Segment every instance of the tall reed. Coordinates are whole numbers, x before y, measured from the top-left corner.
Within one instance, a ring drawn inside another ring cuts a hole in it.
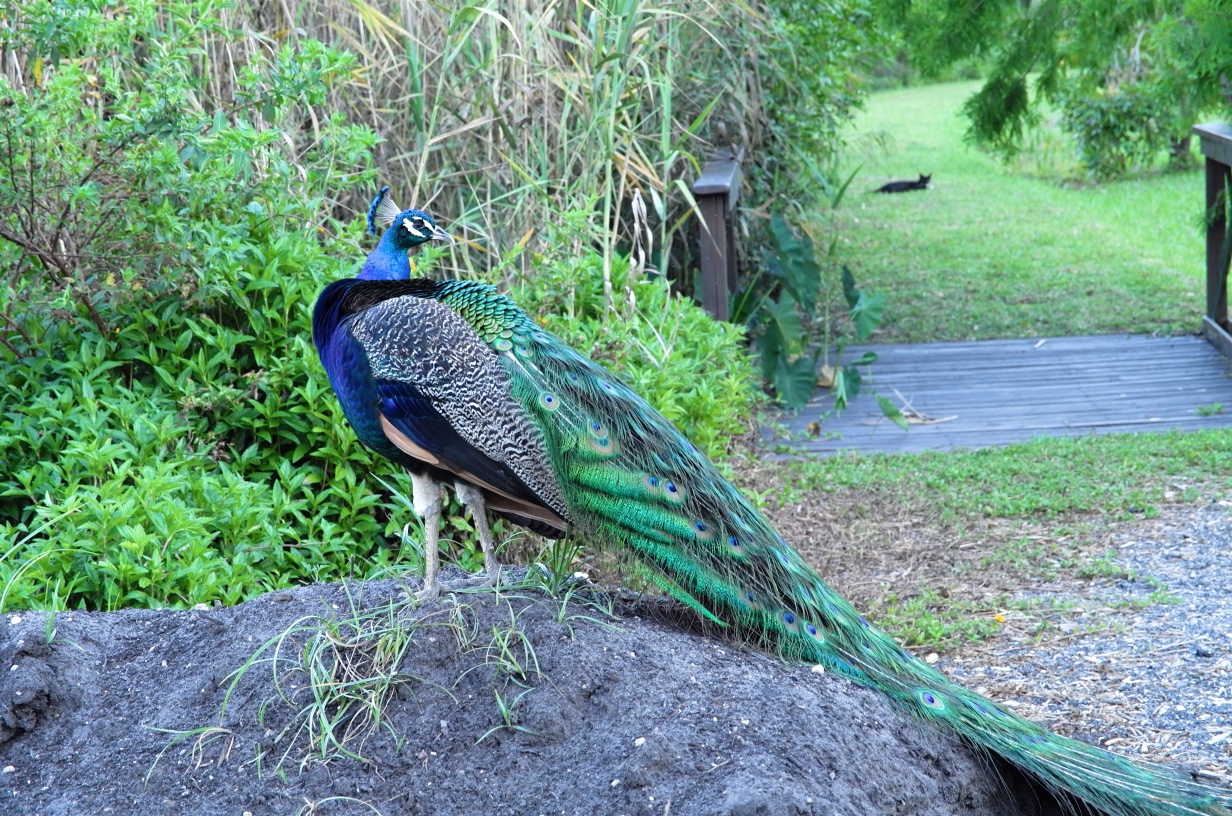
[[[483,0],[479,2],[403,0],[374,4],[361,0],[290,0],[280,3],[239,3],[228,22],[250,32],[242,47],[256,51],[285,40],[312,37],[357,53],[362,64],[348,85],[334,89],[330,105],[380,133],[376,164],[401,201],[429,206],[458,232],[487,252],[457,251],[454,262],[479,275],[517,276],[529,270],[537,253],[575,253],[588,244],[602,249],[609,292],[612,254],[630,242],[628,208],[634,191],[640,191],[653,214],[656,258],[660,267],[680,249],[681,231],[691,199],[687,184],[717,141],[757,142],[762,118],[749,82],[748,48],[764,21],[752,7],[739,3],[626,0]],[[234,43],[211,42],[213,95],[227,99],[226,82],[245,57]],[[585,213],[566,222],[567,213]]]
[[[678,274],[693,202],[688,185],[714,148],[743,145],[765,181],[761,199],[792,173],[785,152],[793,145],[822,153],[857,96],[844,79],[864,42],[868,0],[786,0],[773,6],[760,0],[359,0],[196,0],[185,20],[184,3],[162,13],[166,36],[198,39],[199,109],[208,115],[234,101],[245,69],[285,45],[317,40],[349,51],[359,58],[349,80],[333,86],[323,106],[303,105],[299,131],[284,134],[291,152],[320,149],[322,116],[336,113],[375,130],[381,140],[374,153],[380,181],[392,185],[398,203],[429,207],[470,245],[452,250],[454,269],[507,282],[532,270],[539,254],[575,255],[584,245],[601,249],[609,293],[613,254],[632,244],[630,204],[636,190],[646,203],[654,240],[648,266]],[[0,70],[16,86],[33,73],[25,54],[0,53]],[[334,202],[336,215],[351,215],[367,202],[353,190]],[[0,24],[21,25],[22,10],[0,0]],[[151,4],[156,0],[127,0],[128,6]]]

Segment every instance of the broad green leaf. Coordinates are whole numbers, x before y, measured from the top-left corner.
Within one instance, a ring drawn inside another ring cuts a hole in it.
[[[795,410],[802,408],[812,397],[816,390],[817,378],[814,359],[805,355],[790,363],[780,356],[774,379],[775,388],[779,398],[788,408]]]
[[[876,398],[884,416],[885,416],[905,431],[909,428],[908,422],[906,418],[898,407],[893,401],[886,397],[879,395]]]
[[[854,325],[856,339],[861,342],[868,339],[874,331],[881,323],[885,306],[885,295],[881,293],[870,294],[861,292],[857,302],[849,312]]]

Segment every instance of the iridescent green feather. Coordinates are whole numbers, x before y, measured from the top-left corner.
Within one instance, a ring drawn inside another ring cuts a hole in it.
[[[1172,770],[1145,766],[1050,732],[953,683],[863,619],[848,602],[832,590],[774,530],[769,523],[666,419],[608,372],[534,324],[513,302],[480,283],[448,282],[438,297],[465,318],[500,358],[512,381],[515,398],[541,429],[573,521],[612,546],[621,547],[657,576],[656,584],[700,613],[791,659],[820,664],[864,686],[878,690],[918,716],[952,729],[980,748],[999,755],[1056,789],[1112,814],[1229,814],[1227,793]]]

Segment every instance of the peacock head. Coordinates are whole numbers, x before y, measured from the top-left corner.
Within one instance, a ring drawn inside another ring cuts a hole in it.
[[[449,234],[438,226],[428,213],[414,209],[400,210],[388,194],[389,187],[385,185],[371,203],[368,214],[368,231],[374,235],[378,235],[378,226],[385,228],[382,243],[390,241],[395,249],[405,251],[431,240],[453,240]]]

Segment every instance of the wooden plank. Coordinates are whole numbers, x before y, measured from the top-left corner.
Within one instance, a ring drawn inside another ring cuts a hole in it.
[[[703,168],[701,174],[692,187],[695,197],[721,195],[729,209],[734,209],[737,201],[742,180],[742,166],[738,159],[710,160]]]
[[[936,419],[952,418],[947,427],[963,428],[972,427],[1042,427],[1058,424],[1094,424],[1105,420],[1128,421],[1141,421],[1193,417],[1200,408],[1216,403],[1224,404],[1232,412],[1231,392],[1219,393],[1212,392],[1201,399],[1153,405],[1146,409],[1137,404],[1111,402],[1098,404],[1094,407],[1071,402],[1056,406],[1047,411],[1041,404],[1010,407],[1000,406],[984,406],[977,408],[966,406],[922,406],[913,402],[916,410]],[[857,425],[868,420],[881,421],[883,416],[874,404],[871,410],[855,414],[848,409],[832,427]],[[789,427],[805,427],[807,421],[788,423]]]
[[[1200,137],[1200,149],[1204,156],[1219,161],[1225,165],[1232,165],[1232,126],[1221,123],[1198,124],[1193,127],[1194,132]]]
[[[998,375],[1016,381],[1025,370],[1041,375],[1054,371],[1058,378],[1072,373],[1079,375],[1105,373],[1108,378],[1132,376],[1154,379],[1173,371],[1215,369],[1223,367],[1224,361],[1201,338],[1189,336],[1183,345],[1164,339],[1152,341],[1156,346],[1123,346],[1106,350],[1097,347],[1092,354],[1065,353],[1059,354],[1041,349],[1029,355],[1005,355],[991,341],[982,341],[978,351],[935,353],[930,344],[913,348],[864,346],[849,348],[843,359],[844,363],[856,359],[866,351],[875,351],[879,357],[870,369],[873,379],[891,374],[897,377],[914,376],[924,382],[977,376],[994,378]]]
[[[699,245],[702,285],[702,306],[716,319],[727,321],[729,314],[729,293],[736,287],[736,249],[733,214],[741,190],[743,150],[731,149],[731,158],[715,159],[708,162],[691,188],[695,197],[700,217],[699,230]]]
[[[1224,246],[1228,228],[1225,204],[1226,189],[1232,179],[1228,165],[1232,163],[1226,158],[1215,158],[1207,156],[1205,171],[1205,194],[1207,222],[1206,237],[1206,316],[1220,326],[1228,326],[1227,281],[1228,259],[1224,257]]]
[[[1097,357],[1108,352],[1132,351],[1137,354],[1150,356],[1174,353],[1200,347],[1202,342],[1191,334],[1158,337],[1150,337],[1143,335],[1096,335],[1080,338],[1063,338],[1051,337],[1015,340],[989,340],[911,344],[854,344],[847,347],[845,357],[866,351],[875,351],[883,361],[894,355],[914,359],[922,357],[952,356],[983,360],[1017,356],[1034,356],[1050,354],[1081,357]]]
[[[702,285],[702,307],[717,320],[725,321],[729,318],[728,257],[734,250],[727,240],[725,201],[721,195],[698,196],[697,203],[702,216],[699,226],[699,243]]]
[[[987,390],[997,390],[1003,387],[1019,390],[1018,385],[1024,377],[1029,377],[1034,384],[1040,385],[1093,382],[1110,388],[1116,385],[1128,387],[1146,383],[1177,383],[1184,385],[1191,378],[1205,376],[1221,376],[1226,372],[1227,364],[1213,345],[1209,350],[1222,362],[1214,365],[1194,366],[1182,364],[1160,365],[1143,360],[1139,370],[1118,369],[1096,366],[1063,365],[1044,367],[1021,367],[1016,378],[1010,369],[986,369],[946,373],[938,372],[931,376],[914,371],[885,369],[878,372],[876,362],[871,373],[867,372],[862,381],[874,384],[892,382],[901,388],[903,384],[938,392],[946,385],[975,384]]]
[[[1209,317],[1204,317],[1202,331],[1204,336],[1224,357],[1232,359],[1232,334],[1217,324]]]
[[[879,428],[888,433],[924,436],[965,435],[975,437],[1002,432],[1012,432],[1022,437],[1059,429],[1087,430],[1122,425],[1147,426],[1189,424],[1200,421],[1220,428],[1230,423],[1223,414],[1200,416],[1192,408],[1164,415],[1150,415],[1094,416],[1074,414],[1026,414],[978,417],[966,414],[938,415],[937,419],[951,419],[937,424],[911,424],[909,431],[903,431],[882,416],[849,417],[844,424],[822,423],[821,431],[849,438],[866,435],[871,429]],[[787,428],[791,440],[807,439],[807,427],[797,425]],[[1225,411],[1232,412],[1232,404],[1225,404]]]
[[[848,354],[854,349],[868,349],[887,354],[898,352],[913,356],[919,354],[918,349],[925,347],[930,355],[949,354],[973,357],[972,343],[979,343],[979,356],[1012,353],[1043,353],[1054,352],[1085,355],[1095,354],[1111,349],[1136,348],[1145,353],[1155,353],[1170,347],[1191,347],[1194,343],[1193,335],[1180,335],[1160,337],[1150,337],[1143,335],[1110,334],[1079,337],[1051,337],[1005,340],[950,341],[920,344],[865,344],[848,346]]]
[[[791,439],[774,440],[772,434],[764,435],[769,444],[787,444],[804,454],[829,455],[844,449],[875,452],[911,452],[958,447],[974,448],[1028,441],[1034,437],[1232,427],[1232,365],[1209,343],[1200,336],[1156,337],[1113,335],[1096,337],[1006,341],[849,347],[844,358],[851,360],[870,350],[880,355],[866,380],[866,390],[838,417],[833,416],[833,399],[827,391],[819,391],[799,415],[781,417],[781,426]],[[929,425],[914,425],[905,433],[882,416],[871,391],[898,401],[895,388],[919,411],[936,418],[954,416],[952,421]],[[1198,416],[1197,409],[1217,403],[1227,406],[1224,414]],[[807,436],[810,425],[820,419],[824,435],[837,435],[835,440]]]

